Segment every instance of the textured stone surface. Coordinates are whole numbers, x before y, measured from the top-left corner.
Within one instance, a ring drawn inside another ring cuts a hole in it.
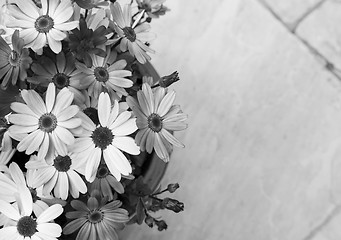
[[[288,25],[289,27],[294,26],[295,26],[297,21],[308,12],[315,6],[323,0],[259,0],[263,2],[264,2],[280,17],[282,21]]]
[[[172,9],[166,16],[154,22],[152,29],[159,37],[151,46],[158,52],[153,58],[153,62],[161,75],[168,74],[175,70],[179,71],[181,79],[174,87],[177,92],[177,101],[189,116],[189,130],[175,134],[186,145],[186,149],[176,149],[172,157],[168,171],[163,181],[164,185],[177,180],[182,187],[173,196],[185,202],[185,211],[179,214],[164,212],[160,215],[169,223],[169,230],[161,233],[144,225],[128,227],[123,235],[125,240],[178,240],[183,239],[212,240],[220,239],[233,240],[335,240],[327,235],[329,229],[339,236],[341,232],[331,224],[338,225],[332,221],[319,228],[341,201],[341,136],[341,85],[315,58],[307,48],[291,34],[268,12],[256,0],[213,0],[208,4],[202,0],[189,0],[185,3],[180,0],[171,0],[166,5]]]
[[[328,0],[318,9],[303,21],[297,29],[297,34],[306,40],[311,45],[315,48],[321,53],[338,68],[341,69],[341,30],[338,24],[341,20],[341,14],[340,16],[341,6],[341,1],[335,0]]]

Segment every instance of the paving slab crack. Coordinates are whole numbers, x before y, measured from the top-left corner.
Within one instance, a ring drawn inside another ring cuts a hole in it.
[[[287,25],[277,13],[263,0],[257,0],[264,8],[272,14],[274,18],[282,24],[288,31],[290,33],[295,36],[298,40],[310,50],[312,54],[314,54],[317,58],[323,62],[324,63],[322,63],[326,70],[329,72],[337,79],[341,82],[341,76],[337,74],[338,69],[336,69],[333,63],[317,49],[314,47],[306,40],[297,34],[293,31],[292,27]],[[312,12],[322,5],[325,0],[322,0],[317,4],[309,11],[304,15],[306,15],[301,21]]]
[[[310,14],[316,10],[325,2],[326,2],[326,0],[322,0],[320,1],[316,4],[307,10],[300,18],[295,21],[296,22],[292,24],[291,28],[291,32],[295,33],[297,28],[302,21],[307,18]]]
[[[314,239],[315,236],[326,226],[340,213],[341,207],[339,206],[335,206],[325,218],[316,226],[311,230],[310,231],[302,240],[310,240]]]

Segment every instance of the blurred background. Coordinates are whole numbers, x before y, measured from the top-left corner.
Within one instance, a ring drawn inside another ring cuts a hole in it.
[[[181,80],[170,87],[177,91],[176,101],[189,116],[187,131],[175,133],[177,137],[186,145],[186,149],[175,149],[166,174],[162,182],[163,187],[172,182],[179,182],[181,188],[171,196],[185,203],[185,211],[178,214],[166,211],[158,214],[168,223],[168,230],[160,232],[145,225],[128,227],[124,234],[126,240],[219,240],[341,240],[341,215],[340,211],[341,193],[341,83],[341,27],[341,1],[336,0],[167,0],[165,5],[172,10],[159,19],[152,21],[152,30],[158,36],[151,46],[157,53],[152,56],[152,62],[161,76],[178,70]]]

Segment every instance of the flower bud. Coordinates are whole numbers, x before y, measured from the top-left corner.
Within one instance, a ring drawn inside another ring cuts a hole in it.
[[[151,228],[153,227],[154,223],[154,218],[149,215],[147,215],[145,219],[145,223]]]
[[[167,190],[171,193],[173,193],[180,187],[178,183],[172,183],[174,184],[170,184],[167,186]]]
[[[157,221],[159,220],[155,220],[155,224],[157,225],[159,231],[166,230],[168,226],[167,225],[165,221],[163,220]]]
[[[184,210],[184,203],[177,201],[179,200],[169,198],[165,198],[164,200],[163,198],[162,205],[163,207],[173,211],[176,213],[178,213]]]
[[[171,74],[167,76],[162,77],[159,81],[159,85],[164,88],[168,87],[169,86],[175,82],[179,81],[180,80],[178,76],[178,72],[176,71]]]

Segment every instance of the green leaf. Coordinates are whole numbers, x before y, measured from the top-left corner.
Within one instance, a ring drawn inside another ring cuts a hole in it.
[[[136,208],[137,223],[140,225],[142,224],[144,220],[146,215],[145,216],[145,212],[142,200],[143,199],[139,198]]]

